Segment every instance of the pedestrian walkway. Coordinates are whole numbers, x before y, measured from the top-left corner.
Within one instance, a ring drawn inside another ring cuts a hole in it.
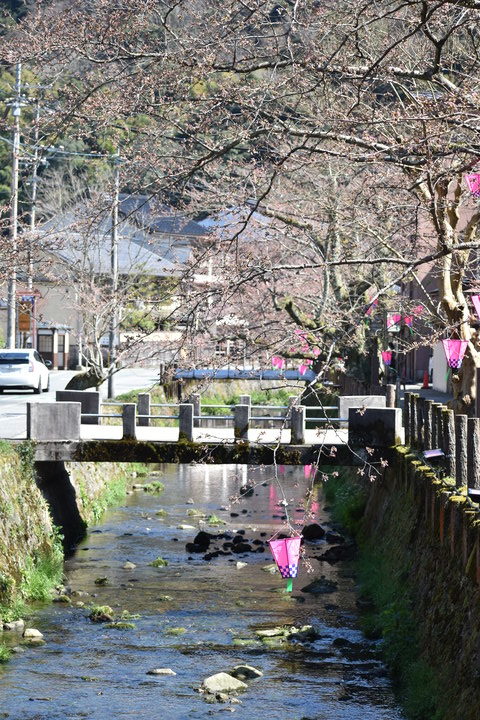
[[[407,383],[402,389],[400,393],[400,398],[402,406],[405,392],[414,393],[419,394],[420,397],[425,398],[437,403],[441,403],[447,405],[453,398],[452,394],[439,391],[432,388],[426,389],[422,389],[422,383],[410,384]]]

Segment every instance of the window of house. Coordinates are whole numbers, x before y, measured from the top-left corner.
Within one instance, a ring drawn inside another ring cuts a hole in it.
[[[53,353],[53,335],[38,335],[38,350],[40,354],[45,353]]]

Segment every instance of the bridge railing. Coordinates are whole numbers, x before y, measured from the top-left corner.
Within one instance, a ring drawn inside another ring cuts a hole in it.
[[[81,432],[81,425],[113,423],[122,425],[122,438],[136,438],[138,428],[151,426],[155,423],[174,422],[178,427],[180,439],[194,440],[194,428],[201,428],[204,422],[214,423],[214,427],[219,431],[218,421],[232,425],[235,440],[249,441],[249,430],[263,431],[267,429],[290,430],[290,443],[303,445],[307,429],[318,428],[326,429],[338,427],[347,417],[347,413],[333,416],[329,413],[336,412],[335,406],[311,407],[300,405],[298,397],[291,397],[288,405],[277,406],[269,405],[252,406],[250,396],[241,396],[241,402],[234,406],[222,406],[229,414],[220,416],[203,413],[199,395],[191,397],[191,402],[178,404],[168,403],[151,403],[150,393],[139,394],[137,403],[100,402],[99,393],[87,391],[62,391],[57,394],[59,403],[27,403],[27,437],[33,440],[75,440],[85,436],[85,432]],[[361,397],[341,398],[350,405],[341,406],[348,411],[351,428],[358,424],[357,412],[365,410],[365,399]],[[367,416],[375,410],[375,406],[366,409]],[[102,412],[107,407],[112,407],[116,412]],[[102,432],[94,432],[93,436],[100,439]],[[379,422],[374,413],[372,422]],[[204,405],[203,410],[216,406]]]

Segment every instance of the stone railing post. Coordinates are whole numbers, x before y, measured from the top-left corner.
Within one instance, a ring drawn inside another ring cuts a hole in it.
[[[138,418],[138,425],[141,426],[148,427],[150,422],[149,417],[141,417],[144,416],[149,416],[151,413],[151,397],[150,393],[139,393],[137,402]]]
[[[251,410],[251,404],[242,404],[234,406],[234,434],[235,440],[239,440],[248,441],[248,433],[250,424]]]
[[[471,488],[480,488],[480,418],[473,417],[475,418],[468,418],[467,425],[467,466],[468,486]]]
[[[387,384],[386,389],[386,407],[389,408],[393,408],[395,407],[396,395],[396,388],[394,384]]]
[[[467,437],[468,419],[467,415],[460,414],[455,416],[455,449],[456,471],[456,487],[468,486],[467,455]]]
[[[450,409],[443,409],[442,414],[442,424],[443,432],[444,450],[446,462],[446,473],[448,477],[456,478],[455,446],[455,426],[454,411]]]
[[[193,427],[200,427],[201,403],[201,397],[199,393],[194,393],[189,396],[188,402],[193,405]]]
[[[291,428],[291,418],[292,408],[296,406],[295,405],[297,401],[299,402],[298,396],[290,396],[289,395],[287,404],[288,406],[286,412],[287,422],[285,423],[285,427],[287,428]]]
[[[424,437],[423,439],[424,449],[428,450],[433,448],[432,441],[432,409],[433,401],[425,399],[424,402],[424,416],[423,418],[424,422],[423,433]]]
[[[291,444],[297,445],[305,443],[305,406],[298,406],[296,407],[292,407],[291,412]]]
[[[192,403],[179,404],[179,440],[193,441],[193,429],[194,425],[193,423],[194,407]]]
[[[398,408],[402,407],[401,406],[400,402],[401,386],[401,382],[399,378],[397,378],[395,386],[395,406]]]
[[[249,395],[240,395],[239,398],[239,405],[247,405],[251,406],[251,396]]]
[[[137,407],[135,403],[127,403],[123,405],[122,412],[122,419],[123,431],[122,435],[123,439],[136,439],[136,423]]]
[[[26,409],[26,424],[27,438],[36,441],[63,440],[80,440],[81,416],[81,402],[37,403],[33,403],[27,402]]]
[[[100,414],[100,394],[95,391],[81,391],[61,390],[56,392],[56,402],[81,402],[81,411],[84,415],[81,420],[82,424],[100,424],[98,415]]]
[[[410,426],[410,408],[411,404],[410,401],[410,397],[411,393],[404,392],[403,420],[405,435],[405,445],[409,447],[411,443]]]

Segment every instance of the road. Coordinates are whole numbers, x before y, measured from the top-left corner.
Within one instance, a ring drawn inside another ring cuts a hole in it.
[[[50,375],[50,391],[39,395],[34,394],[30,391],[6,390],[0,397],[0,438],[5,439],[23,438],[26,434],[26,402],[55,402],[55,391],[64,389],[71,377],[76,374],[75,371],[52,371]],[[135,389],[149,389],[155,384],[158,377],[156,368],[127,368],[119,371],[115,376],[114,386],[116,395]],[[107,397],[106,382],[100,388],[101,397]]]

